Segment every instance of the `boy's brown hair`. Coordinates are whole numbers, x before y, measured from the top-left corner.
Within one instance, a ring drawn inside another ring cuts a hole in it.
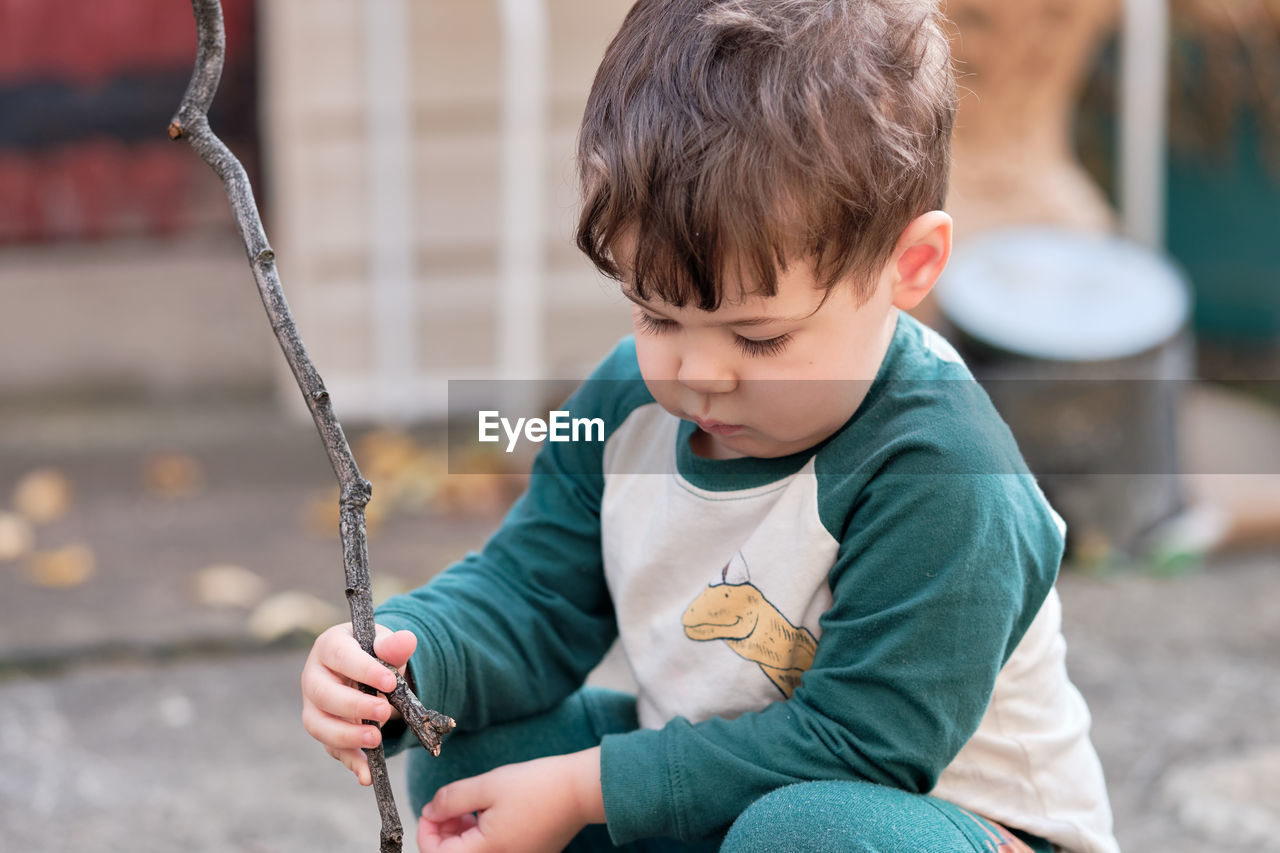
[[[578,165],[584,200],[576,242],[603,273],[620,280],[624,274],[611,250],[624,238],[635,250],[627,260],[631,288],[638,297],[715,311],[725,294],[724,281],[771,297],[776,291],[777,270],[802,257],[812,262],[819,282],[828,288],[851,274],[869,299],[875,273],[888,261],[900,233],[915,216],[944,205],[956,95],[947,40],[933,0],[639,0],[607,50],[590,93],[579,138]]]

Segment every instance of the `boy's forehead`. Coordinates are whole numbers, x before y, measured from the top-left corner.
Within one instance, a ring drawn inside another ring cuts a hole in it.
[[[758,300],[771,298],[770,288],[757,281],[745,252],[729,250],[715,281],[722,306],[742,306]],[[617,266],[624,295],[638,304],[649,304],[639,296],[635,286],[635,261],[636,245],[634,236],[629,229],[610,242],[610,255]],[[784,278],[792,277],[804,280],[816,287],[816,276],[811,258],[799,257],[787,261],[775,263],[775,283],[781,283]],[[662,302],[661,293],[651,293],[651,298]]]
[[[797,275],[793,265],[788,274],[780,274],[776,292],[770,295],[757,288],[746,288],[739,284],[725,287],[724,297],[716,309],[708,311],[692,306],[676,306],[666,302],[659,293],[646,300],[638,294],[629,280],[624,278],[621,288],[623,295],[641,308],[662,313],[687,310],[717,318],[710,321],[711,325],[751,326],[772,323],[798,322],[811,316],[820,309],[829,290],[816,285],[811,275]]]
[[[740,281],[722,283],[720,287],[721,295],[719,310],[748,306],[762,303],[774,298],[775,294],[769,294],[761,288],[748,285]],[[635,288],[632,277],[627,275],[622,280],[621,291],[626,298],[642,307],[673,306],[659,293],[655,292],[647,299],[641,296]]]

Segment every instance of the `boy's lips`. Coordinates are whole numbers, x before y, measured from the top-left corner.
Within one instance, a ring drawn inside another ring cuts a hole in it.
[[[705,420],[694,416],[694,420],[700,429],[708,433],[715,435],[730,435],[742,429],[742,425],[727,424],[713,420]]]

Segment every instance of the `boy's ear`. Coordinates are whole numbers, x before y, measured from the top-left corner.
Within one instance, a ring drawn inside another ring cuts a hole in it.
[[[952,218],[944,211],[931,211],[916,218],[904,230],[900,236],[887,270],[891,277],[893,293],[893,305],[905,311],[918,306],[932,288],[948,262],[952,246]]]

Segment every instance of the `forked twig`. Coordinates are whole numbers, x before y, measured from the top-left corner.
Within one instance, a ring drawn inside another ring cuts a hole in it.
[[[250,184],[242,164],[209,128],[208,113],[221,76],[225,54],[225,33],[220,0],[192,0],[198,40],[194,72],[169,130],[170,139],[186,139],[224,184],[260,295],[278,341],[312,415],[340,485],[340,532],[343,547],[347,597],[355,636],[361,647],[372,656],[375,633],[366,533],[365,508],[371,497],[371,484],[362,477],[340,425],[333,412],[329,396],[299,336],[280,283],[273,252],[267,241]],[[397,688],[387,697],[422,743],[432,753],[438,756],[442,738],[454,727],[454,720],[424,707],[399,675]],[[382,822],[380,850],[385,853],[402,851],[403,830],[394,801],[382,746],[366,750]],[[365,684],[360,687],[369,694],[378,692]]]

